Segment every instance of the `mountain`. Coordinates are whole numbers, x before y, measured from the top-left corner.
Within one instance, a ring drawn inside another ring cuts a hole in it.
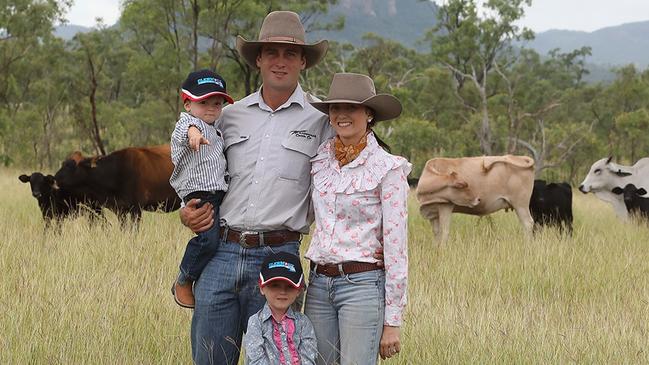
[[[55,36],[66,40],[70,40],[78,33],[84,33],[88,32],[92,30],[92,28],[76,25],[61,25],[55,27],[54,32]]]
[[[544,55],[554,48],[560,48],[564,53],[586,46],[592,47],[592,56],[588,58],[588,62],[601,65],[619,66],[633,63],[641,69],[649,67],[649,21],[642,21],[604,28],[591,32],[586,32],[563,30],[550,30],[536,34],[536,39],[525,46],[531,48]]]
[[[320,31],[310,32],[307,36],[309,40],[327,39],[342,42],[347,42],[357,46],[363,46],[362,36],[366,33],[372,32],[382,37],[394,40],[422,52],[429,52],[429,46],[418,42],[422,39],[426,32],[434,26],[436,21],[437,7],[433,1],[411,0],[340,0],[338,4],[331,6],[328,13],[317,20],[322,23],[329,23],[341,16],[345,16],[345,28],[339,31]]]

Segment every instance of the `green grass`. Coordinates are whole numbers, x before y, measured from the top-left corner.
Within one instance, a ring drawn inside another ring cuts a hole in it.
[[[410,203],[410,262],[409,301],[402,334],[402,353],[385,364],[490,363],[649,363],[649,227],[638,223],[620,223],[609,206],[590,195],[574,194],[575,233],[572,238],[562,238],[555,230],[548,230],[527,241],[513,213],[500,212],[488,219],[454,214],[449,242],[441,246],[433,240],[429,223],[419,216],[414,200]],[[90,227],[86,218],[65,221],[60,234],[45,232],[36,201],[30,196],[28,186],[17,181],[18,171],[0,172],[0,274],[0,364],[168,364],[191,363],[189,339],[191,312],[175,306],[169,290],[186,243],[192,234],[180,224],[177,214],[145,213],[139,232],[122,232],[113,215],[108,215],[111,225]]]

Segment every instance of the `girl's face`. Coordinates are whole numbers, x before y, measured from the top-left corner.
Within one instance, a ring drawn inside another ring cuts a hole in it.
[[[330,122],[343,144],[348,145],[357,144],[366,133],[368,128],[368,120],[372,115],[368,108],[360,104],[342,103],[334,103],[329,106],[329,116]]]
[[[296,288],[284,280],[275,280],[268,283],[259,289],[263,295],[264,295],[273,313],[284,314],[290,306],[297,298],[301,289]]]
[[[195,117],[200,119],[207,123],[212,124],[218,119],[221,113],[224,101],[225,101],[223,97],[219,96],[214,96],[198,101],[185,100],[184,105],[185,110],[189,113]]]

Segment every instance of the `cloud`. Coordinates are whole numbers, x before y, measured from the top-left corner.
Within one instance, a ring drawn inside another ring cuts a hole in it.
[[[118,19],[121,13],[119,0],[75,0],[74,4],[70,8],[65,17],[68,21],[69,24],[91,27],[95,25],[97,17],[101,17],[105,25],[113,25]]]

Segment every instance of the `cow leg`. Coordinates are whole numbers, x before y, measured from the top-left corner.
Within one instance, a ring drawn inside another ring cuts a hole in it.
[[[533,229],[534,224],[534,220],[531,216],[528,206],[515,207],[515,211],[519,220],[523,226],[525,230],[526,235],[530,236]]]
[[[438,212],[439,216],[438,218],[439,224],[440,236],[437,236],[440,238],[440,242],[444,243],[448,241],[449,233],[450,229],[451,217],[453,209],[453,204],[440,204]]]
[[[130,211],[131,216],[133,225],[133,227],[135,230],[139,229],[139,225],[141,220],[142,210],[138,207],[134,208],[133,207]]]
[[[434,236],[438,239],[440,238],[440,233],[439,216],[437,216],[435,217],[430,219],[430,221],[433,231]]]

